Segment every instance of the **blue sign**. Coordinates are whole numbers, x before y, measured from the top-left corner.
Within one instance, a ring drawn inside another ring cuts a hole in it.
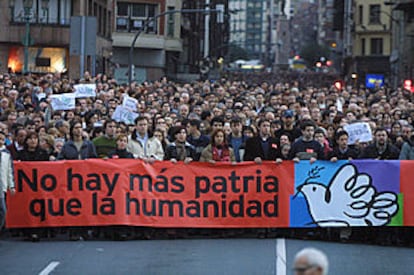
[[[384,75],[378,74],[367,74],[366,77],[366,85],[365,83],[366,88],[370,88],[381,87],[384,85]]]

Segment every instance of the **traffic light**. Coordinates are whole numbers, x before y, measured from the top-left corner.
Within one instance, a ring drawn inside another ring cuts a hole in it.
[[[407,79],[403,81],[405,82],[404,83],[403,85],[404,89],[408,90],[409,91],[414,92],[414,90],[412,84],[412,80],[408,79]]]

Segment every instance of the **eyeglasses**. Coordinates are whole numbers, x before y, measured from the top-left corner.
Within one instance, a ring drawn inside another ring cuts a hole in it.
[[[293,270],[295,273],[302,274],[309,270],[310,269],[317,267],[314,265],[307,265],[309,266],[299,267],[294,267]]]

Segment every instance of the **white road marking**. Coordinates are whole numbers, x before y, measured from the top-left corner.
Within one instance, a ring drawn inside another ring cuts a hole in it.
[[[40,275],[47,275],[51,273],[51,272],[61,263],[57,261],[53,261],[49,263],[49,265],[44,268],[39,274]]]
[[[286,250],[285,239],[283,238],[281,239],[277,239],[276,242],[276,274],[279,275],[286,275]]]

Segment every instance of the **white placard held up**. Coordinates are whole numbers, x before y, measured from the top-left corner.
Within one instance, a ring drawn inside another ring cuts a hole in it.
[[[132,97],[126,96],[123,99],[122,107],[123,105],[123,107],[135,112],[139,111],[138,110],[137,108],[138,102],[138,100]]]
[[[129,125],[134,123],[135,120],[139,115],[126,108],[122,106],[117,106],[112,116],[112,119],[118,122],[123,122]]]
[[[63,94],[56,94],[50,95],[51,103],[53,110],[71,110],[75,109],[75,94],[73,93],[65,93]]]
[[[358,122],[352,124],[346,125],[345,124],[344,129],[348,134],[349,135],[348,144],[352,145],[356,143],[356,141],[363,142],[368,142],[373,140],[371,128],[367,122]]]
[[[78,84],[74,86],[76,98],[92,97],[96,97],[96,84]]]

